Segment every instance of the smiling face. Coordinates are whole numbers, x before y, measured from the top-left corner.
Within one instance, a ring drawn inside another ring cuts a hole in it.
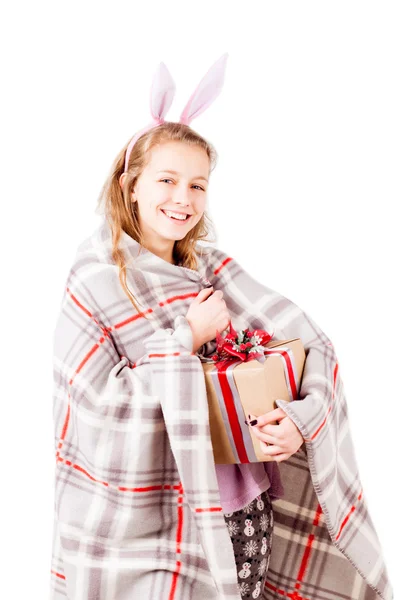
[[[132,195],[132,201],[138,202],[138,212],[139,224],[148,248],[167,260],[172,260],[172,252],[175,241],[184,238],[187,234],[200,220],[205,210],[210,165],[208,156],[203,149],[179,142],[167,142],[151,150],[151,159],[137,180]],[[184,221],[178,217],[187,217]]]

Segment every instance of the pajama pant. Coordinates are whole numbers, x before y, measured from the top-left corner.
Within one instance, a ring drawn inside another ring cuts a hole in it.
[[[261,598],[268,569],[272,544],[273,522],[273,513],[271,500],[268,491],[264,491],[241,510],[231,513],[223,514],[233,545],[238,577],[238,588],[242,598]]]

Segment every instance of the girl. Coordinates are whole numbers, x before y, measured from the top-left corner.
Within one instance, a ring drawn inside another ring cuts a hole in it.
[[[221,88],[227,55],[223,55],[203,78],[177,123],[163,121],[174,95],[174,83],[162,62],[153,83],[151,105],[154,122],[135,136],[120,152],[99,200],[106,217],[93,234],[80,245],[69,274],[54,337],[54,407],[56,474],[51,599],[107,599],[144,598],[184,600],[293,597],[356,598],[393,598],[384,565],[377,553],[380,546],[366,508],[362,506],[365,524],[359,519],[348,525],[339,543],[331,519],[353,502],[352,488],[346,487],[346,497],[338,506],[340,491],[330,496],[320,489],[324,477],[328,489],[335,476],[358,479],[344,409],[340,413],[341,424],[332,421],[327,441],[312,434],[332,397],[331,381],[327,376],[336,361],[330,340],[295,304],[249,277],[235,260],[209,245],[202,245],[209,232],[206,201],[216,154],[212,146],[188,126],[190,121],[212,103]],[[280,340],[301,337],[308,355],[298,401],[277,400],[278,409],[262,415],[248,415],[250,424],[270,462],[214,466],[201,359],[215,350],[215,335],[226,328],[232,318],[237,326],[274,330]],[[348,443],[333,456],[325,449],[339,432]],[[337,406],[345,407],[339,376],[335,373]]]
[[[127,187],[131,198],[133,230],[131,235],[138,238],[147,250],[171,264],[182,265],[193,265],[194,256],[189,250],[185,257],[185,244],[191,239],[195,241],[205,238],[205,208],[211,168],[210,159],[213,155],[213,150],[207,142],[191,132],[186,126],[174,123],[164,123],[142,142],[152,148],[145,166],[136,180],[129,185],[126,180],[127,173],[123,173],[119,178],[121,188]],[[250,593],[263,588],[271,549],[273,520],[271,500],[267,490],[272,486],[269,474],[274,476],[274,496],[279,495],[280,489],[279,475],[268,462],[239,465],[216,465],[222,506],[225,512],[226,523],[234,545],[236,565],[239,573],[239,584]],[[215,332],[226,329],[231,318],[223,297],[223,290],[203,289],[191,303],[185,315],[193,336],[193,352],[203,356],[207,350],[200,351],[202,346],[215,339]],[[304,443],[298,428],[290,421],[291,427],[286,431],[291,451],[295,452]],[[112,213],[116,198],[106,193],[105,197],[108,202],[108,213]]]

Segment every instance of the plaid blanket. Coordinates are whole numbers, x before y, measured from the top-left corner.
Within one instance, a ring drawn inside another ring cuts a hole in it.
[[[292,301],[249,276],[234,258],[213,247],[198,244],[199,264],[197,271],[168,263],[145,249],[124,232],[120,244],[128,261],[127,282],[143,312],[137,313],[119,283],[118,268],[111,257],[111,231],[105,217],[95,231],[79,245],[68,276],[54,333],[54,396],[53,409],[56,463],[55,470],[54,529],[50,585],[52,599],[130,600],[134,598],[177,600],[237,600],[247,595],[244,583],[239,587],[232,544],[223,516],[213,458],[201,355],[213,346],[211,341],[196,354],[192,353],[192,333],[185,316],[190,303],[202,288],[210,284],[222,290],[236,330],[249,326],[273,331],[275,339],[301,338],[306,351],[306,361],[298,399],[289,403],[281,399],[276,402],[297,425],[306,441],[300,450],[279,465],[285,495],[273,501],[274,527],[270,565],[261,598],[309,600],[392,600],[393,594],[379,540],[369,513],[354,452],[343,385],[333,344],[315,322]]]

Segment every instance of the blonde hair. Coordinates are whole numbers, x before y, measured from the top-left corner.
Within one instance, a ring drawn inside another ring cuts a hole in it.
[[[131,195],[136,182],[145,167],[149,163],[152,149],[164,143],[173,142],[179,142],[201,148],[206,152],[210,162],[210,173],[215,169],[217,158],[217,153],[214,147],[206,140],[185,124],[168,121],[149,130],[138,139],[132,149],[122,189],[119,180],[124,170],[124,165],[126,150],[130,140],[126,144],[115,159],[109,175],[102,188],[98,200],[96,212],[102,212],[107,220],[112,231],[112,258],[119,268],[119,279],[124,291],[137,311],[141,312],[132,293],[129,289],[126,282],[126,269],[127,265],[123,251],[118,246],[123,230],[143,247],[144,241],[138,219],[138,202],[132,202]],[[191,269],[197,269],[197,252],[195,246],[198,240],[215,241],[208,238],[209,232],[214,230],[213,224],[205,210],[200,220],[188,233],[182,240],[176,240],[174,247],[174,259],[176,263]]]

